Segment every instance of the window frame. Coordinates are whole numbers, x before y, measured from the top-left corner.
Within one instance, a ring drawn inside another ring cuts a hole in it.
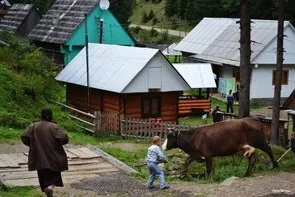
[[[161,97],[159,96],[151,96],[149,97],[142,97],[141,100],[141,117],[144,118],[154,118],[161,117]],[[157,99],[158,107],[158,113],[154,114],[152,114],[152,103],[153,99]],[[149,112],[145,114],[144,113],[144,105],[145,101],[149,100],[147,101],[149,101]]]
[[[281,85],[288,85],[289,79],[289,70],[282,70],[282,78]],[[276,70],[273,70],[272,75],[272,85],[275,85],[276,74]]]

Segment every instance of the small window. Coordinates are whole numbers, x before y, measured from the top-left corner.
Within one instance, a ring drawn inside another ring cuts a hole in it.
[[[160,99],[159,97],[149,97],[147,98],[143,98],[142,101],[142,117],[145,118],[156,117],[160,117],[161,113],[160,114],[161,110]]]
[[[282,85],[288,85],[289,77],[289,70],[282,70]],[[276,72],[274,69],[272,75],[273,75],[272,78],[272,85],[275,85],[276,76]]]

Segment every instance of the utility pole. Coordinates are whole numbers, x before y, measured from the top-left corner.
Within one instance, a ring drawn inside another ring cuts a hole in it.
[[[90,110],[90,100],[89,85],[89,60],[88,45],[88,34],[87,19],[87,14],[85,14],[85,37],[86,53],[86,66],[87,82],[87,111],[89,114]]]
[[[102,44],[103,42],[103,30],[104,26],[103,28],[104,24],[104,20],[102,17],[100,20],[100,30],[99,43]]]
[[[239,103],[239,118],[248,117],[250,114],[250,82],[252,70],[252,68],[250,64],[251,48],[251,30],[250,23],[251,25],[250,12],[250,5],[249,0],[241,0],[241,11],[240,30],[241,34],[240,35],[240,82]]]
[[[279,5],[278,24],[277,45],[277,63],[275,75],[275,87],[274,92],[273,109],[271,131],[271,144],[278,145],[279,145],[279,129],[280,109],[281,90],[282,78],[282,73],[283,61],[284,61],[283,57],[284,47],[283,49],[284,28],[284,18],[285,0],[279,0]]]

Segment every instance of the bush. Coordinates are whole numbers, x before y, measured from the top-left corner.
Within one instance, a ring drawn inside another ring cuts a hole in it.
[[[150,37],[152,37],[153,38],[158,36],[159,34],[153,27],[150,31]]]
[[[151,9],[148,15],[148,21],[152,19],[153,19],[154,15],[153,9],[152,11]]]
[[[144,11],[142,15],[142,21],[143,23],[147,23],[148,21],[148,17],[145,11]]]
[[[152,21],[153,25],[157,24],[159,21],[155,16]]]

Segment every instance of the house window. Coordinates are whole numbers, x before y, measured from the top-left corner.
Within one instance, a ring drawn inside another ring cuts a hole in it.
[[[159,97],[147,97],[142,99],[142,117],[145,118],[156,117],[160,117],[161,113],[161,104],[160,100],[161,101]]]
[[[289,77],[289,70],[282,70],[282,85],[288,85]],[[272,77],[272,85],[275,85],[276,76],[276,72],[277,71],[273,70]]]

